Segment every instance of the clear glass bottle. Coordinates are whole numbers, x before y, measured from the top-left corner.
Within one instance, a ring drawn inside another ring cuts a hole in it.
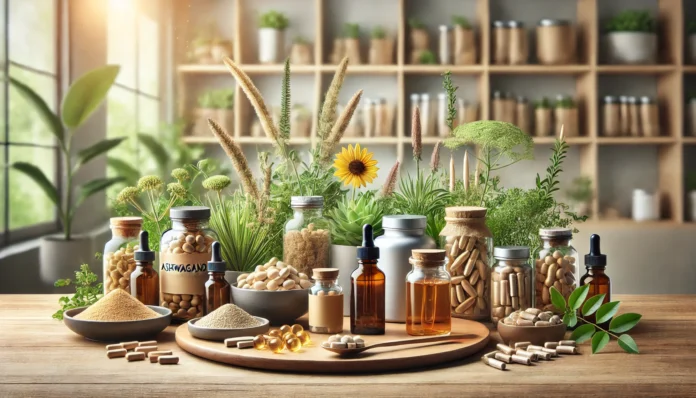
[[[440,233],[444,240],[443,244],[445,248],[448,259],[446,270],[458,283],[452,284],[450,293],[453,317],[477,320],[488,320],[491,310],[489,293],[490,287],[490,254],[493,249],[493,240],[492,235],[486,224],[486,217],[487,209],[480,207],[449,207],[445,209],[446,215],[446,225]]]
[[[572,230],[568,228],[545,228],[539,230],[539,235],[542,241],[542,248],[536,261],[535,272],[535,307],[547,311],[554,311],[554,307],[551,301],[550,288],[555,287],[567,300],[576,286],[576,264],[578,260],[578,253],[572,245]]]
[[[385,331],[385,274],[376,266],[380,251],[379,247],[375,247],[373,239],[373,230],[371,225],[367,224],[363,226],[363,239],[362,246],[357,249],[358,267],[351,275],[350,318],[350,328],[352,334],[369,335],[383,335]]]
[[[207,264],[207,268],[209,277],[205,285],[205,293],[206,297],[204,311],[206,315],[214,311],[223,305],[231,303],[231,287],[225,278],[226,266],[226,262],[222,260],[220,249],[220,243],[216,241],[212,243],[212,254],[211,259]]]
[[[187,321],[193,318],[202,316],[204,312],[205,290],[205,284],[208,278],[207,266],[212,250],[212,243],[217,240],[217,234],[208,227],[210,215],[210,208],[202,206],[183,206],[170,209],[170,217],[172,221],[172,228],[163,233],[160,244],[160,288],[161,302],[172,310],[174,321]]]
[[[534,294],[532,287],[532,268],[529,263],[530,251],[528,247],[520,246],[503,246],[494,248],[493,252],[496,262],[491,274],[491,319],[496,326],[497,322],[517,310],[523,310],[530,307],[533,302]]]
[[[450,274],[444,269],[447,262],[445,250],[429,249],[418,249],[412,251],[412,256],[409,261],[413,268],[406,278],[406,330],[409,335],[420,336],[428,336],[446,334],[451,331]]]
[[[330,264],[330,253],[331,237],[329,220],[323,216],[323,196],[292,196],[291,201],[291,207],[294,212],[293,217],[285,225],[283,244],[283,261],[287,264],[294,266],[298,271],[310,275],[315,268],[328,268]]]
[[[315,284],[310,288],[309,295],[309,329],[311,332],[328,334],[341,333],[343,330],[343,308],[344,296],[342,287],[338,284],[339,270],[335,268],[317,268],[313,270],[313,277]]]
[[[593,234],[590,238],[590,253],[585,256],[585,262],[586,272],[579,280],[581,286],[590,285],[586,300],[598,294],[606,294],[602,302],[604,304],[611,302],[611,282],[609,277],[605,272],[607,261],[607,256],[601,253],[600,242],[600,235]],[[596,322],[595,314],[585,317],[591,322]],[[599,326],[606,329],[608,325],[606,323]]]
[[[131,275],[131,295],[136,298],[145,305],[151,305],[155,306],[159,305],[159,277],[153,266],[155,259],[155,252],[150,250],[149,245],[149,238],[147,230],[140,232],[139,247],[134,253],[134,258],[136,262],[136,269]]]
[[[130,276],[136,267],[136,263],[134,259],[134,251],[138,249],[138,235],[142,226],[142,217],[114,217],[110,219],[110,227],[112,231],[112,237],[105,245],[103,252],[104,294],[108,293],[115,289],[120,288],[130,292]]]

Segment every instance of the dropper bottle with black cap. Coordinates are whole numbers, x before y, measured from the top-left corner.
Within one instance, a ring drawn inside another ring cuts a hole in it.
[[[131,295],[146,305],[159,306],[159,278],[157,273],[152,266],[155,259],[155,252],[149,249],[148,231],[141,231],[139,237],[139,250],[134,251],[134,259],[136,262],[136,268],[131,275]]]
[[[602,302],[603,304],[611,301],[611,282],[609,277],[605,272],[607,261],[607,256],[601,253],[600,244],[600,236],[594,233],[590,238],[590,253],[585,255],[585,261],[586,273],[579,279],[580,286],[589,285],[589,289],[587,299],[600,294],[606,294]],[[595,314],[586,317],[588,321],[596,323]]]
[[[357,248],[358,268],[351,274],[351,285],[350,326],[352,334],[367,335],[385,335],[385,274],[378,268],[377,263],[379,256],[379,248],[374,246],[373,233],[373,227],[366,223],[363,227],[363,245]]]
[[[220,307],[231,302],[231,289],[230,285],[225,278],[226,262],[222,260],[221,253],[220,243],[216,241],[212,243],[212,259],[207,263],[207,267],[209,278],[205,285],[205,292],[206,296],[204,312],[206,315],[214,311]]]

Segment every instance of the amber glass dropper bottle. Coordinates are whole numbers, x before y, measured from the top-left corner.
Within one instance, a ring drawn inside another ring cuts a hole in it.
[[[155,252],[149,249],[148,231],[141,231],[139,237],[139,250],[134,251],[134,259],[136,262],[136,268],[131,275],[130,285],[131,287],[131,295],[136,298],[145,305],[151,305],[155,306],[159,305],[159,281],[157,272],[153,268],[153,263],[155,260]]]
[[[373,235],[373,227],[367,223],[363,227],[363,239],[362,246],[357,249],[358,268],[351,274],[351,285],[350,326],[352,334],[367,335],[385,335],[385,274],[376,266],[379,258],[379,248],[374,246]]]
[[[594,233],[590,238],[590,253],[585,256],[585,261],[586,273],[580,279],[580,286],[589,285],[589,289],[587,299],[599,294],[605,294],[603,304],[611,301],[611,282],[609,277],[605,272],[607,261],[607,256],[601,253],[600,244],[600,236]],[[591,322],[596,322],[595,315],[593,314],[585,318]]]
[[[212,243],[212,258],[207,264],[209,278],[205,285],[205,292],[206,296],[205,305],[205,314],[209,314],[220,307],[231,302],[231,289],[229,283],[225,280],[226,262],[222,260],[220,249],[220,243],[216,241]]]

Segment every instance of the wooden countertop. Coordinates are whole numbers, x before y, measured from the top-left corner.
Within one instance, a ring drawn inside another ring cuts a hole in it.
[[[620,312],[637,312],[643,314],[642,322],[631,332],[641,351],[639,355],[627,355],[612,341],[601,354],[591,355],[588,343],[581,346],[582,355],[561,358],[551,363],[540,363],[533,367],[513,366],[504,373],[479,362],[479,355],[446,365],[403,373],[350,376],[312,375],[256,371],[222,365],[194,357],[180,350],[174,341],[174,325],[158,336],[160,347],[173,350],[182,358],[178,366],[164,366],[147,363],[129,363],[124,360],[107,360],[103,344],[87,341],[50,317],[57,307],[58,295],[0,295],[0,396],[102,397],[115,396],[236,396],[334,396],[360,395],[364,397],[381,396],[518,396],[523,395],[594,396],[696,396],[696,368],[694,338],[696,327],[696,295],[669,295],[617,296],[622,303]]]

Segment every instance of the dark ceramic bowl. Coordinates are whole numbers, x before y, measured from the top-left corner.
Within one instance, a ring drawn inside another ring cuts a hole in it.
[[[497,328],[501,338],[507,344],[519,342],[530,342],[535,345],[543,346],[544,342],[556,342],[563,340],[566,330],[566,325],[562,323],[557,325],[549,326],[516,326],[504,324],[501,319],[498,323]]]
[[[232,285],[232,299],[233,303],[253,316],[264,318],[270,321],[270,324],[275,325],[292,324],[295,320],[308,312],[308,301],[309,289],[282,291],[260,291],[248,289],[242,289]]]
[[[71,330],[77,334],[91,340],[109,342],[121,342],[153,337],[162,331],[170,324],[172,314],[170,309],[157,306],[147,306],[162,316],[146,320],[110,322],[75,319],[75,316],[83,311],[88,307],[82,307],[69,310],[64,313],[64,323]]]
[[[261,325],[249,328],[219,329],[197,326],[196,322],[202,318],[197,318],[190,320],[187,324],[190,334],[194,337],[201,339],[217,341],[222,341],[229,338],[248,336],[254,336],[266,333],[269,329],[269,320],[259,317],[254,317],[258,320],[262,322]]]

